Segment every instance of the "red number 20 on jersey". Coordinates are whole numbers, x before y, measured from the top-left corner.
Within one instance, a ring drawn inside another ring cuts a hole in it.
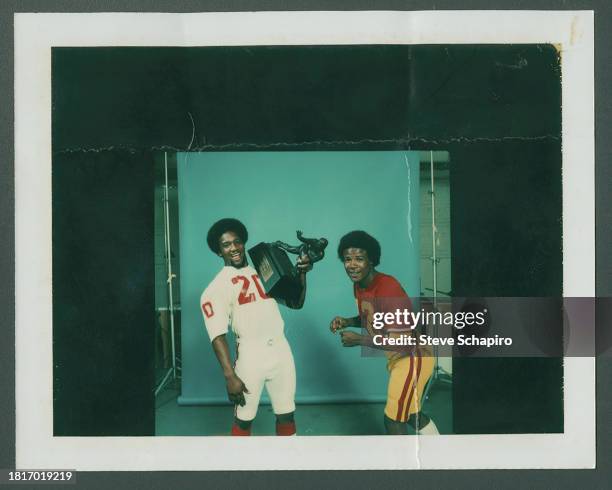
[[[249,279],[244,276],[239,275],[232,278],[232,283],[236,284],[241,281],[242,283],[242,288],[238,297],[238,303],[241,305],[255,301],[256,297],[254,292],[249,292],[250,284]],[[251,278],[255,284],[257,292],[262,299],[267,299],[269,298],[265,293],[260,283],[257,274],[252,274]]]
[[[238,303],[241,305],[256,301],[256,296],[254,292],[249,292],[250,285],[251,281],[247,277],[239,275],[241,276],[236,276],[231,279],[233,284],[237,284],[238,282],[242,282],[242,287],[238,297]],[[258,294],[261,299],[269,299],[262,287],[256,274],[250,275],[255,285]],[[205,302],[202,306],[206,318],[210,318],[214,315],[214,311],[211,302]]]

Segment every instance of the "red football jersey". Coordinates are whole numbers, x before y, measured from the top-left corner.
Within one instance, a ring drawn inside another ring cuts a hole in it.
[[[405,318],[401,313],[412,310],[412,304],[410,299],[400,283],[392,276],[379,272],[375,275],[371,284],[366,288],[361,288],[356,284],[354,284],[354,295],[356,299],[362,325],[371,335],[383,333],[400,332],[410,332],[410,325],[406,325]],[[396,314],[396,310],[400,310],[400,321],[391,323],[385,322],[385,328],[373,329],[373,318],[375,312]]]

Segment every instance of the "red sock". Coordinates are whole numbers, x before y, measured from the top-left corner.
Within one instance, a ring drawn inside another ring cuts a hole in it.
[[[233,424],[231,430],[231,435],[234,436],[249,436],[251,435],[251,431],[250,426],[247,430],[240,428],[237,424]]]
[[[276,422],[276,434],[279,436],[291,436],[296,434],[296,427],[295,422],[281,423]]]

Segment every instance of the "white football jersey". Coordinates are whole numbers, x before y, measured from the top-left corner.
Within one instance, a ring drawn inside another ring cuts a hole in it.
[[[200,304],[206,327],[211,341],[217,336],[227,333],[229,326],[240,340],[255,340],[280,337],[283,333],[284,322],[280,313],[276,300],[267,296],[256,271],[253,267],[248,265],[240,269],[225,265],[201,295]]]

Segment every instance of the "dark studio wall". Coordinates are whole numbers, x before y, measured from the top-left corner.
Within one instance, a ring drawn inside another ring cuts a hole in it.
[[[150,435],[155,428],[152,417],[154,365],[153,361],[154,335],[153,248],[152,179],[150,155],[142,152],[73,152],[54,155],[52,174],[53,250],[53,295],[54,435]]]
[[[145,435],[154,433],[153,364],[154,295],[153,244],[153,153],[161,149],[240,150],[437,149],[450,151],[454,295],[465,296],[559,296],[562,290],[561,205],[560,73],[557,53],[551,46],[365,46],[211,48],[53,48],[53,226],[54,344],[54,418],[56,435]],[[463,359],[454,363],[454,412],[456,432],[562,431],[562,369],[560,360]],[[550,422],[534,427],[533,413]],[[508,417],[507,404],[512,403],[516,417]]]

